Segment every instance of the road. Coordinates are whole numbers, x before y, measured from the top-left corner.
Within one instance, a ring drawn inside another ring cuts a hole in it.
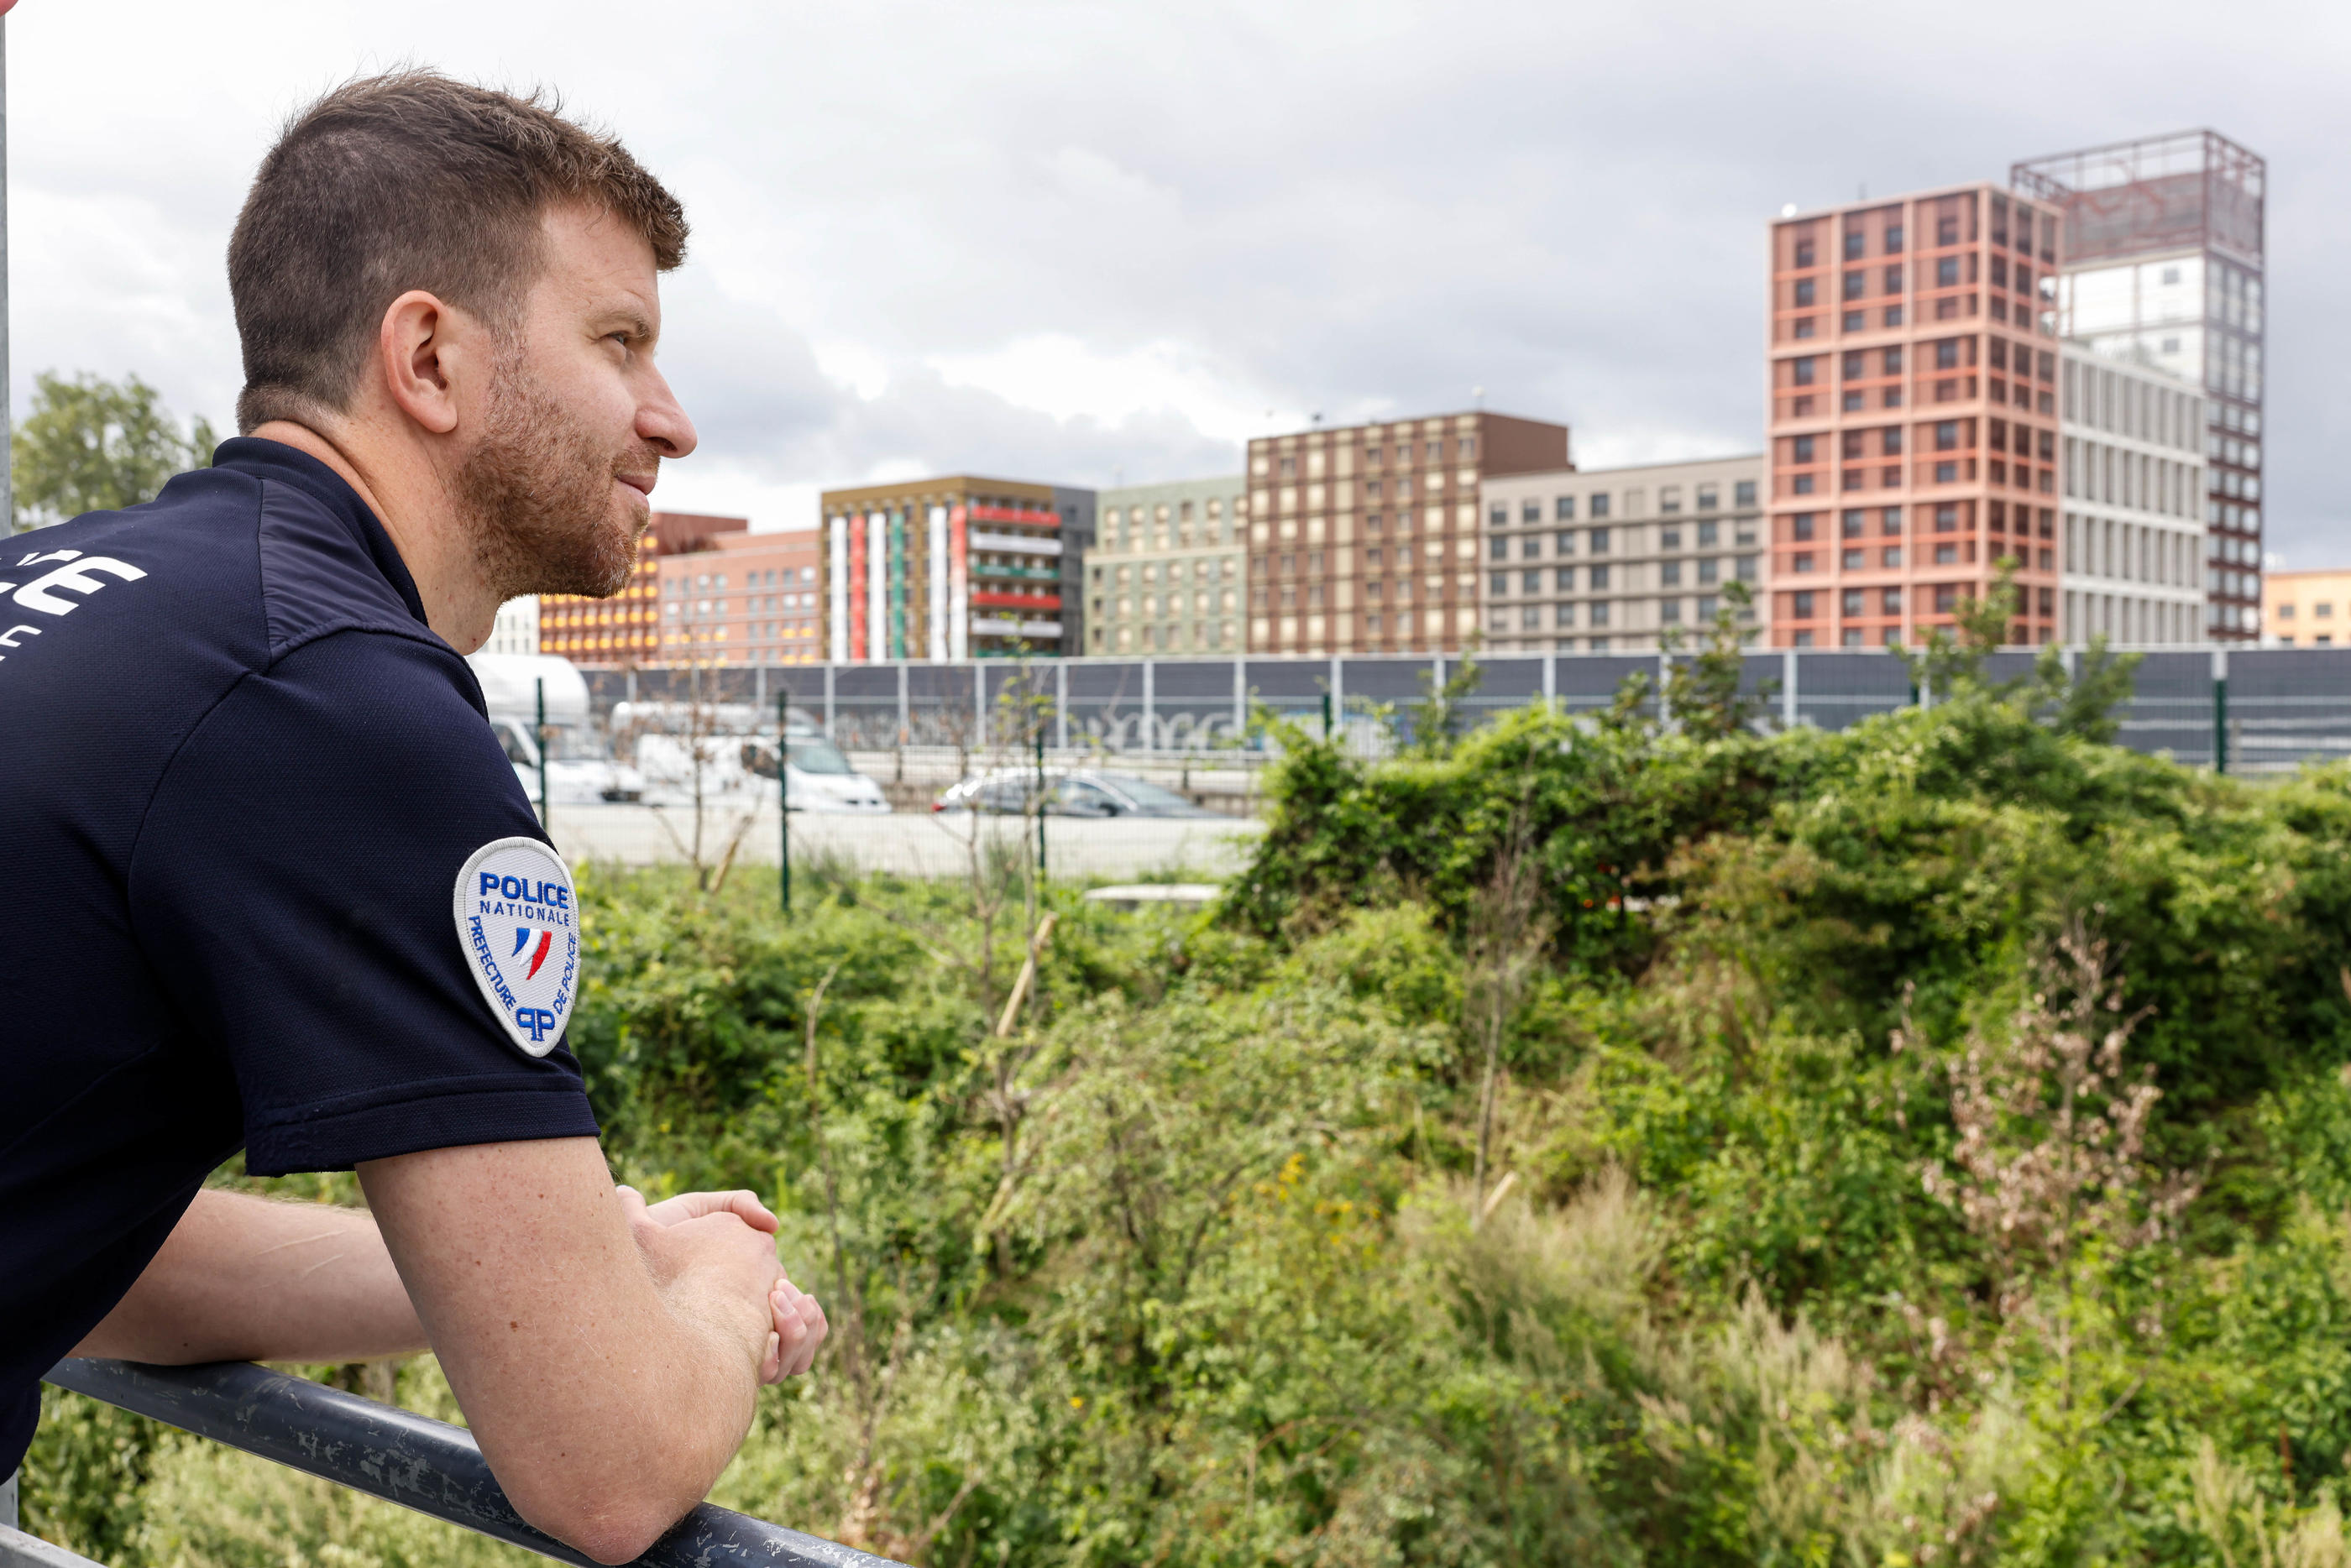
[[[1246,819],[1047,819],[1047,868],[1053,877],[1125,878],[1174,870],[1218,880],[1243,867],[1262,824]],[[983,846],[1000,843],[1005,853],[1022,854],[1023,819],[920,813],[861,815],[792,814],[793,859],[834,858],[860,871],[925,877],[965,876],[976,826]],[[592,860],[636,866],[692,860],[694,817],[691,809],[621,805],[559,805],[551,833],[559,850],[575,865]],[[737,860],[772,866],[777,858],[779,831],[772,803],[753,807],[741,804],[708,807],[703,818],[702,859],[716,864],[738,829],[743,833]]]

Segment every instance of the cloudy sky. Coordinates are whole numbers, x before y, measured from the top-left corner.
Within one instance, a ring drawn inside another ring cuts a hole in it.
[[[663,475],[658,504],[750,514],[762,529],[811,524],[819,487],[956,469],[1092,485],[1234,471],[1243,439],[1276,428],[1485,404],[1571,424],[1583,466],[1760,448],[1762,225],[1780,208],[2004,173],[2014,158],[2206,124],[2270,159],[2269,546],[2294,566],[2351,563],[2351,485],[2325,477],[2351,450],[2351,302],[2339,278],[2351,246],[2351,8],[2337,5],[2112,3],[1585,5],[1550,0],[999,3],[410,0],[395,5],[334,0],[23,0],[7,20],[15,400],[21,410],[38,369],[143,374],[177,410],[226,421],[240,379],[221,255],[250,170],[286,113],[344,75],[413,61],[499,85],[556,85],[577,111],[611,125],[685,199],[695,230],[692,260],[667,286],[665,367],[704,433],[701,452]]]

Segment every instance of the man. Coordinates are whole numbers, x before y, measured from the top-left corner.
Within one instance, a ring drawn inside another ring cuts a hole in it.
[[[573,888],[490,731],[464,654],[485,641],[500,602],[526,593],[612,594],[628,579],[661,460],[688,455],[696,437],[655,366],[659,275],[680,263],[687,230],[679,203],[619,145],[527,100],[408,71],[345,85],[296,118],[261,166],[229,247],[230,283],[246,369],[236,439],[146,506],[83,517],[0,548],[0,1477],[14,1472],[33,1431],[39,1376],[66,1353],[181,1363],[239,1357],[338,1362],[432,1347],[490,1464],[526,1519],[601,1562],[635,1557],[701,1497],[742,1440],[758,1386],[808,1368],[827,1326],[777,1266],[772,1218],[749,1193],[695,1195],[651,1207],[611,1180],[564,1029],[578,989],[580,945]],[[200,1188],[241,1145],[255,1174],[356,1168],[371,1214],[275,1205]]]

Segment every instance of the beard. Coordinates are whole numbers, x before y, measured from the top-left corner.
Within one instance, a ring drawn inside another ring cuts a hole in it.
[[[478,567],[501,601],[526,595],[556,594],[607,598],[627,585],[636,564],[639,539],[650,522],[650,508],[642,504],[616,509],[613,481],[622,473],[651,474],[658,464],[658,452],[640,441],[617,452],[567,413],[523,366],[511,358],[498,369],[484,435],[455,474],[455,500],[474,535]]]

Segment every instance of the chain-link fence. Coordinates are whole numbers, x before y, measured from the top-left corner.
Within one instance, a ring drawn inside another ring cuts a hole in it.
[[[817,722],[845,750],[868,753],[939,747],[973,757],[1046,748],[1135,758],[1211,757],[1245,766],[1267,754],[1264,736],[1251,734],[1251,711],[1260,706],[1318,732],[1327,720],[1369,754],[1412,737],[1432,698],[1464,670],[1461,656],[1031,660],[949,664],[810,665],[586,672],[600,722],[618,705],[697,701],[772,715],[780,698]],[[2351,649],[2168,649],[2143,650],[2119,717],[2121,744],[2233,773],[2272,773],[2351,753]],[[1760,696],[1766,722],[1841,730],[1868,716],[1922,701],[1902,659],[1878,651],[1791,649],[1749,654],[1744,685]],[[1649,712],[1665,673],[1666,655],[1562,653],[1479,656],[1474,684],[1456,681],[1450,722],[1465,731],[1500,712],[1544,701],[1571,712],[1605,708],[1631,677],[1649,679]],[[1994,655],[1987,674],[2001,680],[2028,673],[2032,659],[2022,652]]]

